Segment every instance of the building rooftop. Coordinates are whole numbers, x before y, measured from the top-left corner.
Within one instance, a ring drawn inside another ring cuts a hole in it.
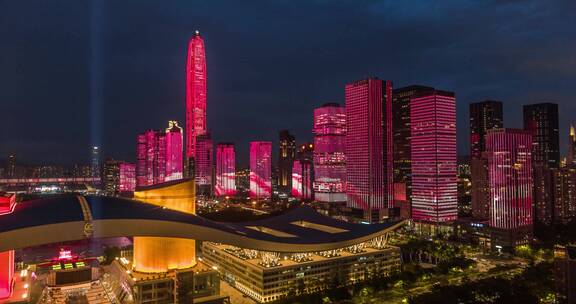
[[[249,222],[224,223],[209,220],[199,216],[171,210],[139,201],[122,198],[98,196],[63,195],[28,201],[17,204],[13,213],[0,217],[0,251],[63,241],[69,241],[88,237],[151,236],[177,237],[218,242],[246,248],[292,252],[326,250],[344,247],[376,237],[400,226],[403,222],[396,222],[366,225],[345,222],[321,215],[309,207],[295,208],[277,216]]]

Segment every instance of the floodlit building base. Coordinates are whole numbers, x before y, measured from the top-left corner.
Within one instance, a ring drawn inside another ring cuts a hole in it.
[[[258,302],[263,303],[279,300],[289,296],[320,291],[336,286],[344,286],[356,283],[373,277],[386,276],[400,269],[401,262],[399,248],[386,245],[386,236],[382,236],[370,241],[339,249],[320,252],[286,253],[258,251],[210,242],[202,242],[203,261],[219,271],[223,279],[242,292]]]
[[[105,273],[103,277],[103,284],[114,298],[121,303],[133,303],[137,304],[144,303],[171,303],[191,303],[222,304],[229,303],[229,296],[220,296],[220,281],[218,273],[214,270],[200,263],[192,268],[180,270],[174,270],[163,273],[139,273],[131,270],[132,266],[131,262],[124,258],[115,261],[110,265],[105,267]]]

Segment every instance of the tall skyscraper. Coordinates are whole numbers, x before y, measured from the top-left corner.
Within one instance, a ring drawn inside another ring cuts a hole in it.
[[[294,197],[306,200],[312,200],[314,197],[313,187],[314,173],[313,165],[314,145],[311,143],[307,143],[300,146],[297,153],[296,158],[293,163],[292,174],[292,189],[291,193]]]
[[[523,130],[513,129],[488,130],[486,138],[486,148],[488,155],[488,163],[491,201],[490,208],[490,218],[489,222],[495,233],[492,239],[493,245],[505,247],[513,247],[520,244],[526,243],[531,232],[533,222],[532,211],[532,176],[531,163],[532,137],[530,133]]]
[[[554,176],[553,177],[553,183],[555,190],[554,195],[554,222],[560,224],[567,224],[576,218],[576,165],[568,165],[557,169],[553,169]]]
[[[181,179],[183,176],[183,132],[177,121],[169,121],[169,125],[165,132],[166,132],[166,172],[165,177],[166,181]]]
[[[278,167],[278,190],[286,194],[290,192],[292,179],[292,170],[293,162],[295,158],[296,154],[296,148],[295,137],[290,134],[288,130],[283,130],[279,132],[279,144]]]
[[[136,183],[136,164],[123,162],[119,164],[119,189],[120,193],[133,192],[135,191]]]
[[[314,182],[313,184],[315,199],[322,202],[346,202],[345,186],[346,176],[346,159],[345,155],[346,133],[346,115],[345,108],[336,103],[328,103],[314,110],[314,122],[313,126],[314,140]]]
[[[295,198],[299,198],[299,199],[303,197],[303,186],[302,175],[303,175],[301,162],[297,159],[296,158],[293,162],[292,175],[291,188],[292,186],[291,192],[291,196]]]
[[[208,195],[212,194],[213,182],[213,166],[214,162],[213,143],[210,133],[205,134],[197,137],[196,142],[195,174],[196,182],[196,194]]]
[[[412,214],[414,220],[436,223],[455,220],[457,216],[457,173],[456,138],[456,115],[455,96],[453,92],[434,90],[412,97],[410,106],[411,124]]]
[[[392,81],[384,81],[377,78],[369,78],[347,84],[345,88],[346,114],[346,123],[347,127],[345,151],[346,161],[347,203],[349,207],[363,210],[365,219],[375,223],[381,220],[389,208],[393,207],[393,175],[392,132]]]
[[[490,193],[488,178],[488,162],[485,153],[486,149],[485,140],[488,130],[503,128],[503,122],[502,101],[486,101],[470,104],[469,110],[470,120],[470,148],[471,158],[470,162],[471,168],[471,177],[472,187],[471,191],[472,201],[472,215],[478,219],[489,219]]]
[[[576,304],[576,246],[572,245],[564,246],[556,245],[554,249],[554,271],[556,295],[559,303],[572,304]]]
[[[196,143],[197,137],[206,134],[207,130],[206,121],[206,114],[207,84],[205,48],[204,41],[197,30],[189,43],[188,50],[186,76],[186,159],[189,170],[194,167],[194,160],[196,156],[196,151],[197,145]],[[191,172],[187,176],[194,176]]]
[[[254,141],[250,143],[250,197],[259,199],[264,198],[270,198],[272,193],[271,186],[271,165],[272,143],[267,141]]]
[[[166,167],[166,134],[164,131],[150,130],[142,134],[138,135],[137,146],[137,186],[146,186],[161,183],[165,181]]]
[[[16,156],[14,155],[9,155],[7,164],[6,173],[7,177],[10,178],[14,178],[16,175]]]
[[[100,177],[100,156],[99,147],[97,146],[93,146],[91,152],[91,169],[92,177]]]
[[[537,163],[545,165],[550,168],[558,168],[560,163],[559,142],[559,122],[558,105],[553,103],[542,103],[540,104],[525,105],[523,108],[524,120],[524,129],[530,132],[533,137],[533,144],[532,159],[533,163]]]
[[[147,175],[147,161],[146,163],[147,155],[147,143],[145,134],[138,134],[137,138],[136,175],[136,182],[138,186],[144,186],[149,185]]]
[[[575,127],[572,125],[570,126],[569,137],[569,144],[568,149],[567,164],[570,165],[576,165],[576,131]]]
[[[560,163],[559,142],[559,128],[558,105],[551,103],[540,103],[542,104],[524,105],[524,129],[528,131],[532,136],[533,140],[532,155],[532,163],[534,178],[533,198],[535,219],[546,224],[551,224],[553,220],[554,191],[553,178],[553,169],[558,168]]]
[[[433,91],[434,88],[425,86],[415,85],[395,89],[393,92],[393,103],[392,107],[393,115],[393,146],[394,172],[393,176],[394,184],[394,195],[395,205],[406,211],[406,217],[410,217],[412,190],[411,150],[411,126],[410,102],[413,96],[429,91]],[[405,203],[408,206],[400,206]]]
[[[469,110],[470,120],[470,149],[471,157],[479,159],[486,150],[485,140],[488,130],[503,128],[503,119],[502,102],[498,101],[487,100],[482,102],[474,103],[470,104]]]
[[[109,159],[104,162],[103,173],[103,180],[104,188],[105,192],[109,195],[116,195],[119,193],[120,177],[120,161]]]
[[[220,143],[217,145],[216,156],[216,174],[215,195],[220,196],[232,196],[236,194],[236,176],[235,153],[235,148],[233,143]]]

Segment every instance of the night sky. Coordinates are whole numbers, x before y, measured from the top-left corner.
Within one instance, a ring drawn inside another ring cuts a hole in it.
[[[522,104],[553,101],[560,105],[560,133],[563,153],[566,149],[569,122],[576,119],[576,1],[523,0],[493,1],[476,0],[430,1],[153,1],[0,1],[0,160],[13,153],[23,162],[68,164],[88,161],[91,144],[100,145],[104,156],[134,161],[136,135],[144,130],[166,128],[168,120],[175,119],[184,124],[186,46],[196,28],[206,40],[208,76],[208,126],[215,140],[236,142],[239,163],[246,166],[249,140],[277,140],[278,129],[291,129],[299,142],[311,140],[312,109],[326,102],[344,102],[344,83],[372,75],[393,80],[395,87],[419,83],[457,92],[459,154],[468,154],[468,104],[486,99],[503,100],[506,126],[522,128]]]

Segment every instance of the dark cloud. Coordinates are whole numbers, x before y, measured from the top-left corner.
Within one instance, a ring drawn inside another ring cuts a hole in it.
[[[467,154],[467,109],[470,102],[486,99],[499,99],[505,102],[505,125],[521,128],[521,106],[526,103],[552,101],[560,104],[562,141],[564,146],[569,121],[575,119],[576,108],[574,86],[576,79],[576,21],[572,15],[576,8],[575,1],[485,1],[475,0],[430,1],[93,1],[0,1],[0,132],[0,158],[12,152],[32,161],[48,161],[58,157],[67,162],[87,160],[91,143],[101,143],[105,155],[130,160],[134,158],[136,134],[149,128],[162,128],[169,119],[184,120],[184,69],[187,41],[195,29],[202,31],[207,47],[208,75],[208,123],[216,140],[237,142],[240,161],[245,165],[249,141],[255,139],[275,140],[279,129],[287,128],[294,131],[299,141],[311,140],[312,108],[328,101],[343,102],[343,87],[346,82],[372,75],[394,80],[395,85],[424,84],[456,92],[458,101],[459,149],[461,154]]]

